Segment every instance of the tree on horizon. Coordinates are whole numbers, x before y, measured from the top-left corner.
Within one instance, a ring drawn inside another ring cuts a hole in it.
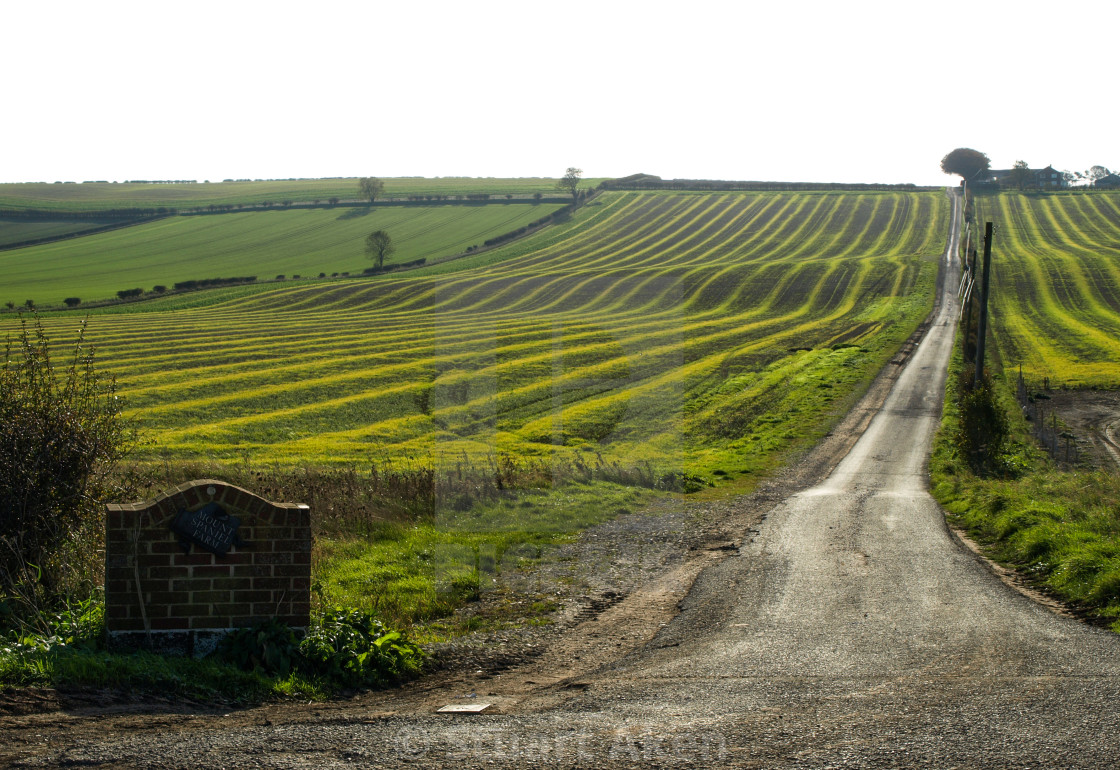
[[[376,177],[364,177],[359,179],[359,188],[362,197],[368,199],[370,203],[374,203],[384,192],[384,182],[380,179]]]
[[[958,148],[945,155],[941,162],[941,168],[944,173],[960,175],[967,182],[979,181],[986,172],[990,170],[990,160],[985,154],[974,149],[968,148]]]
[[[573,204],[578,201],[578,186],[581,180],[583,170],[573,167],[569,167],[566,171],[564,176],[558,181],[557,188],[566,191],[572,195],[573,199]]]

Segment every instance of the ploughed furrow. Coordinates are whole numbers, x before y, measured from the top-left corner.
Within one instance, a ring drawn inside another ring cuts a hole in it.
[[[836,200],[824,195],[823,199],[827,205],[822,207],[820,222],[806,222],[808,229],[785,256],[787,260],[795,261],[808,257],[827,257],[841,249],[838,245],[856,236],[866,224],[860,217],[859,196],[846,196],[842,199]]]
[[[526,372],[515,374],[508,365],[495,362],[506,352],[500,347],[480,355],[471,340],[447,346],[440,353],[429,351],[423,357],[424,365],[362,369],[346,374],[287,384],[262,387],[243,395],[237,391],[224,398],[212,397],[178,402],[173,408],[152,410],[156,416],[177,414],[206,427],[167,432],[168,439],[240,445],[280,443],[321,433],[331,420],[337,429],[356,431],[366,422],[419,410],[420,388],[427,379],[451,392],[469,393],[468,383],[497,382],[497,387],[430,413],[435,425],[464,427],[469,432],[478,430],[478,421],[470,415],[485,413],[487,400],[493,400],[507,430],[519,424],[543,417],[532,410],[538,406],[546,410],[586,401],[580,414],[592,414],[593,405],[604,398],[617,405],[619,392],[636,398],[642,394],[641,383],[619,389],[619,372],[629,370],[624,347],[613,341],[605,343],[596,338],[587,346],[566,337],[562,340],[563,357],[559,368],[554,360],[556,340],[545,340],[545,345],[520,349],[518,365],[529,373],[528,383],[520,383]],[[643,352],[663,357],[679,356],[683,364],[692,364],[758,337],[776,340],[761,327],[680,326],[673,323],[653,332],[646,326],[639,335],[624,326],[613,329],[619,339],[640,338]],[[796,327],[787,332],[799,342],[820,342],[805,328]],[[267,415],[251,414],[255,399],[265,399],[271,408]],[[680,352],[672,343],[684,333],[687,342]],[[831,334],[832,325],[822,324],[818,333],[823,337]],[[395,387],[401,381],[411,381],[416,387]],[[552,369],[552,378],[533,378]],[[154,427],[164,427],[164,421],[155,419]],[[785,345],[784,334],[775,339]],[[433,380],[434,371],[444,372]]]
[[[1097,195],[1082,195],[1075,197],[1051,198],[1044,203],[1057,220],[1065,222],[1071,231],[1063,233],[1066,241],[1084,248],[1091,246],[1110,248],[1120,248],[1120,220],[1117,216],[1118,212],[1107,205],[1107,200]]]
[[[896,204],[894,200],[881,196],[860,196],[855,202],[855,208],[852,214],[852,218],[855,224],[863,223],[863,227],[857,231],[850,227],[842,232],[843,238],[836,238],[830,248],[821,256],[844,258],[874,250],[873,242],[888,234]]]
[[[1108,223],[1109,231],[1113,233],[1111,239],[1114,246],[1120,248],[1120,242],[1116,242],[1117,235],[1120,235],[1120,199],[1115,195],[1095,195],[1088,201],[1095,209],[1101,220]]]
[[[657,194],[604,192],[569,220],[492,251],[412,272],[315,285],[285,286],[202,307],[155,313],[104,314],[93,319],[89,332],[105,368],[116,377],[130,412],[150,434],[141,454],[148,458],[198,457],[316,465],[365,463],[374,457],[483,457],[502,452],[541,456],[590,446],[608,461],[659,457],[679,468],[711,450],[711,441],[743,442],[744,451],[780,451],[774,440],[746,443],[774,408],[790,410],[795,378],[822,378],[821,393],[832,387],[833,371],[851,371],[853,383],[887,359],[925,314],[946,232],[949,204],[942,192]],[[1093,268],[1074,287],[1084,294],[1110,278],[1109,267]],[[1100,241],[1107,232],[1085,229]]]
[[[1115,313],[1106,297],[1102,297],[1100,288],[1094,285],[1090,276],[1092,267],[1098,260],[1100,244],[1092,243],[1084,231],[1079,228],[1076,221],[1065,220],[1063,229],[1052,206],[1044,205],[1039,210],[1039,216],[1044,217],[1058,236],[1057,240],[1068,256],[1064,259],[1056,260],[1051,254],[1046,257],[1048,270],[1061,272],[1067,280],[1057,287],[1057,292],[1066,308],[1075,308],[1086,323],[1098,328],[1106,338],[1115,323]],[[1106,288],[1105,293],[1113,293]]]
[[[1095,192],[1040,195],[1008,194],[978,197],[978,216],[995,223],[997,236],[993,252],[993,329],[1007,365],[1022,364],[1026,375],[1036,382],[1044,377],[1069,385],[1093,385],[1114,386],[1120,382],[1114,363],[1120,356],[1120,220],[1117,194]]]
[[[505,268],[514,272],[521,268],[532,270],[561,271],[581,268],[606,255],[625,261],[627,255],[653,236],[666,220],[673,218],[681,211],[696,203],[693,199],[668,196],[635,196],[635,201],[625,214],[621,211],[595,228],[582,231],[576,228],[579,236],[533,251],[509,263]]]
[[[727,207],[726,215],[712,222],[711,226],[700,232],[687,244],[687,250],[682,251],[676,259],[677,264],[684,266],[734,264],[733,254],[738,245],[759,222],[779,204],[777,199],[761,196],[739,199]]]
[[[679,251],[679,242],[687,238],[692,229],[701,227],[713,217],[713,211],[722,208],[719,204],[710,200],[705,196],[682,200],[682,204],[667,211],[657,221],[619,248],[613,243],[608,242],[589,258],[578,263],[578,269],[598,269],[614,267],[620,264],[629,267],[640,267],[650,253],[668,255],[671,261]]]
[[[670,264],[680,266],[700,261],[710,264],[713,258],[710,245],[726,238],[728,231],[736,221],[741,221],[753,207],[754,201],[743,199],[723,201],[718,207],[708,206],[703,209],[696,207],[682,212],[674,221],[664,223],[658,238],[643,245],[642,250],[629,255],[625,262],[626,267],[638,269],[652,266],[661,267]],[[606,262],[599,263],[605,266],[613,266],[616,261],[608,257]]]
[[[1107,327],[1111,320],[1120,310],[1120,258],[1120,219],[1114,224],[1100,214],[1106,199],[1085,195],[1074,198],[1061,198],[1050,201],[1047,216],[1053,221],[1066,223],[1062,233],[1062,242],[1070,254],[1076,256],[1076,266],[1080,272],[1078,279],[1086,296],[1097,299],[1101,304],[1094,303],[1094,312],[1099,316],[1103,316]]]

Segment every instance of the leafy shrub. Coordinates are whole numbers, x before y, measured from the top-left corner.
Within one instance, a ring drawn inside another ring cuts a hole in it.
[[[368,613],[357,610],[338,608],[325,612],[300,645],[300,650],[307,672],[343,686],[384,684],[404,679],[419,673],[424,655],[418,646],[404,639],[399,632],[390,630]]]
[[[52,366],[50,343],[38,317],[32,326],[23,318],[17,340],[7,339],[0,375],[0,593],[14,597],[22,607],[38,612],[64,594],[80,590],[88,596],[92,590],[95,548],[79,542],[100,532],[101,514],[110,489],[108,474],[131,446],[134,436],[131,424],[123,418],[114,380],[100,375],[94,368],[92,349],[84,343],[85,323],[81,325],[68,364],[61,370]]]
[[[63,300],[64,304],[65,304],[69,307],[73,307],[81,303],[81,299],[76,297],[68,297]]]
[[[419,672],[424,655],[418,646],[404,639],[400,633],[388,629],[371,615],[357,610],[337,608],[326,612],[313,624],[304,640],[298,642],[291,629],[273,618],[252,628],[241,629],[225,637],[216,652],[218,656],[240,668],[274,676],[285,676],[294,671],[323,680],[333,685],[346,687],[380,685],[403,680]]]
[[[145,291],[141,288],[134,288],[132,289],[116,291],[117,296],[121,299],[126,299],[142,295]]]

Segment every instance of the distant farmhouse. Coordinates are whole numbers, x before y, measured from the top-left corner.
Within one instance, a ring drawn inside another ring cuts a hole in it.
[[[1035,189],[1061,189],[1068,186],[1063,174],[1049,165],[1042,170],[1028,169],[1031,176],[1026,186]],[[1014,180],[1015,169],[994,170],[989,170],[989,177],[988,182],[993,182],[1008,188],[1016,186]]]
[[[1111,173],[1106,176],[1097,179],[1093,184],[1094,187],[1116,189],[1120,188],[1120,175],[1113,173]]]

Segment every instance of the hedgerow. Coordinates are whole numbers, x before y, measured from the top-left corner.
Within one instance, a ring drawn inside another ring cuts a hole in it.
[[[123,417],[114,379],[95,370],[92,348],[85,343],[85,323],[80,324],[68,361],[60,368],[53,363],[50,342],[37,316],[31,322],[21,317],[18,335],[7,340],[0,376],[0,601],[8,611],[32,620],[59,602],[74,596],[90,595],[99,573],[97,547],[103,506],[111,491],[110,473],[134,442],[133,424]]]

